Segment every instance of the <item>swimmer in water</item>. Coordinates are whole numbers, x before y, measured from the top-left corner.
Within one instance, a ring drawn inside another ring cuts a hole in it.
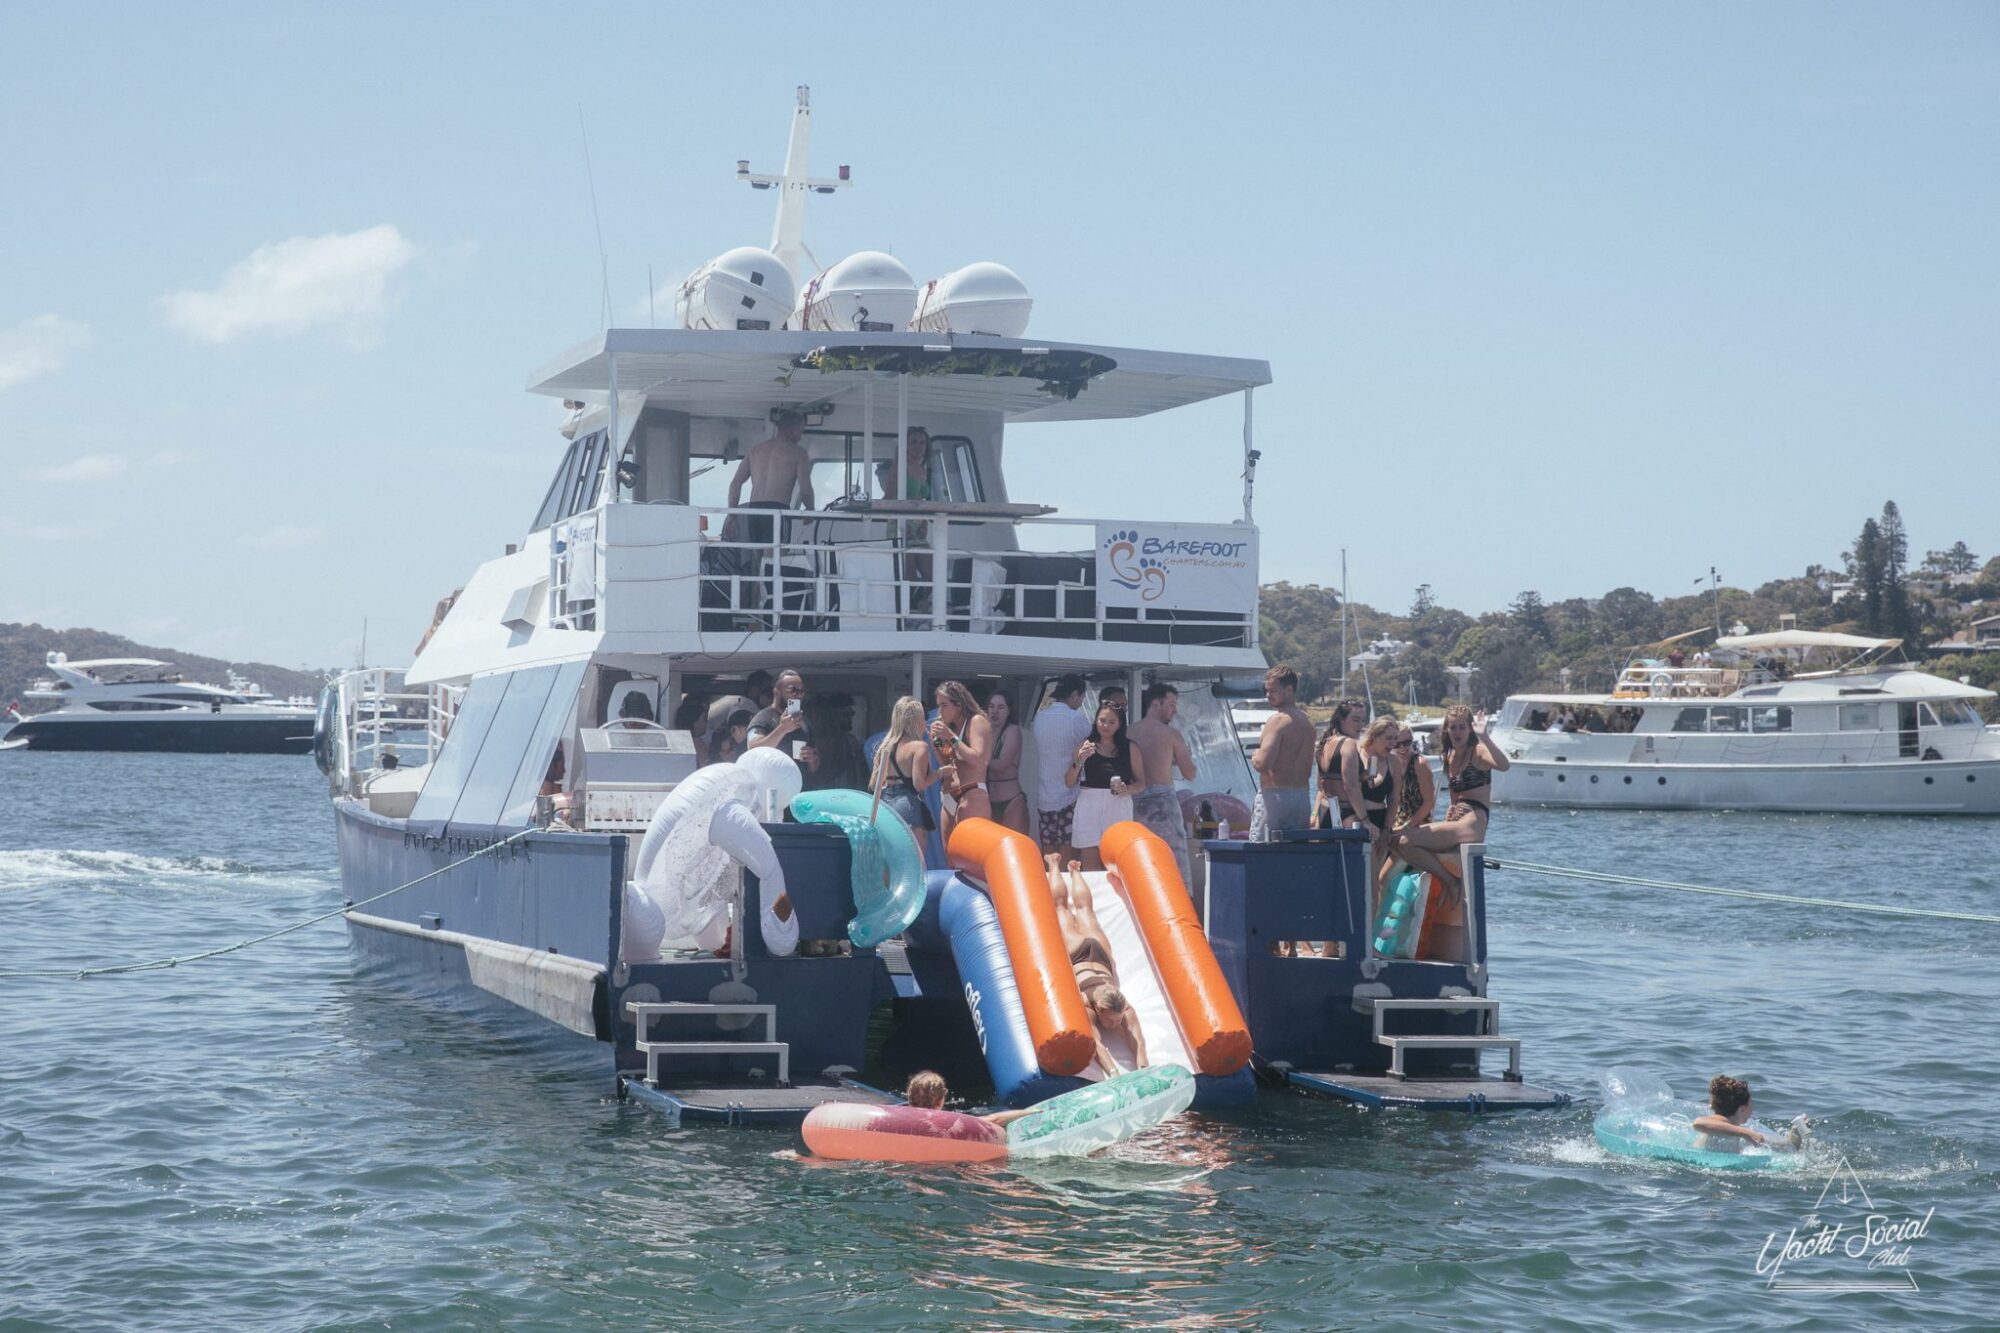
[[[1052,854],[1046,858],[1048,876],[1064,940],[1083,999],[1093,1021],[1097,1064],[1108,1078],[1125,1072],[1107,1048],[1106,1037],[1112,1033],[1125,1033],[1131,1042],[1135,1069],[1147,1065],[1146,1044],[1138,1017],[1120,988],[1107,937],[1095,914],[1091,891],[1082,877],[1080,861],[1070,860],[1068,881],[1062,876],[1060,859]]]
[[[949,1094],[948,1085],[942,1076],[932,1070],[924,1070],[912,1075],[903,1094],[908,1105],[921,1109],[942,1110]],[[1002,1126],[1032,1113],[1032,1108],[998,1112],[978,1117],[998,1126]]]
[[[1709,1151],[1740,1152],[1746,1143],[1783,1151],[1797,1150],[1802,1146],[1806,1121],[1803,1115],[1795,1118],[1784,1137],[1768,1136],[1745,1125],[1752,1113],[1751,1091],[1746,1081],[1725,1075],[1717,1075],[1710,1083],[1711,1114],[1695,1117],[1691,1127],[1707,1138],[1702,1147]]]

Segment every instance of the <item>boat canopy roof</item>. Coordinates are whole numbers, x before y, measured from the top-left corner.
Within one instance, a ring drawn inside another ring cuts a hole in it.
[[[157,659],[131,658],[114,658],[79,660],[65,659],[48,662],[49,667],[82,670],[113,667],[165,667],[173,664]]]
[[[1717,647],[1743,651],[1759,651],[1779,649],[1831,648],[1862,650],[1883,650],[1897,646],[1901,641],[1897,639],[1880,639],[1854,635],[1819,631],[1784,630],[1775,632],[1737,636],[1721,636],[1715,640]]]
[[[1246,390],[1272,382],[1266,361],[971,335],[657,329],[610,329],[543,367],[529,386],[531,392],[603,404],[613,386],[612,359],[616,358],[616,387],[621,396],[643,393],[648,401],[704,416],[760,415],[776,400],[859,402],[866,382],[888,387],[894,374],[906,374],[911,413],[997,413],[1006,421],[1053,421],[1133,418]],[[895,412],[894,389],[877,393],[877,412]]]

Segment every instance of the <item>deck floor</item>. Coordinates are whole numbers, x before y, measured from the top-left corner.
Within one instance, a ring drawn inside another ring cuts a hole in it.
[[[679,1119],[715,1123],[798,1124],[816,1106],[831,1103],[894,1105],[901,1099],[880,1090],[850,1082],[821,1079],[804,1080],[790,1087],[763,1085],[748,1086],[702,1085],[652,1087],[635,1075],[623,1078],[625,1092]]]

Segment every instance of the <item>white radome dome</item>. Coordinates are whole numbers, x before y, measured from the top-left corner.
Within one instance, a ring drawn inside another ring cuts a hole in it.
[[[1025,284],[1013,271],[998,263],[982,260],[949,273],[926,284],[919,294],[915,315],[909,326],[912,331],[987,335],[1014,339],[1024,335],[1033,303]]]
[[[800,294],[792,325],[796,328],[823,331],[891,332],[904,330],[915,312],[917,297],[916,282],[902,263],[884,252],[862,251],[845,258],[808,281]]]
[[[676,315],[682,328],[735,330],[744,329],[770,330],[783,328],[792,309],[796,288],[790,271],[770,251],[755,247],[740,247],[728,251],[699,268],[684,281],[676,300]]]

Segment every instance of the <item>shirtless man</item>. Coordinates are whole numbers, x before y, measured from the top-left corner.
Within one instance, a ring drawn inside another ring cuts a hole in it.
[[[796,411],[784,410],[775,417],[776,434],[747,449],[728,488],[728,507],[779,510],[793,508],[796,493],[798,508],[813,509],[808,454],[800,443],[804,432],[804,418]],[[744,540],[767,545],[775,538],[773,518],[751,515],[744,526]],[[746,507],[740,496],[746,480],[751,484],[751,494]]]
[[[1258,775],[1260,788],[1252,816],[1250,840],[1273,841],[1276,833],[1310,827],[1310,799],[1307,791],[1313,765],[1314,731],[1311,721],[1296,702],[1298,675],[1292,667],[1282,664],[1271,668],[1265,675],[1267,701],[1276,712],[1265,723],[1252,765]]]
[[[1155,682],[1142,693],[1143,718],[1129,727],[1130,741],[1143,753],[1145,774],[1156,780],[1134,797],[1133,817],[1164,840],[1174,853],[1184,886],[1188,884],[1191,870],[1186,840],[1186,827],[1172,777],[1174,773],[1191,782],[1197,774],[1186,740],[1172,724],[1178,708],[1178,691],[1170,685]]]

